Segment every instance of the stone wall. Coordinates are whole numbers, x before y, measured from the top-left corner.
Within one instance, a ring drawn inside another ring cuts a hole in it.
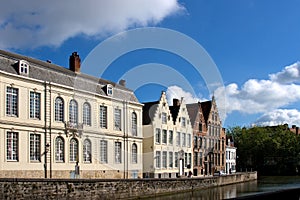
[[[0,199],[79,199],[83,198],[88,199],[120,199],[157,196],[159,195],[177,192],[190,191],[205,188],[254,180],[257,180],[257,173],[255,172],[239,173],[226,176],[215,177],[164,179],[123,179],[119,180],[113,179],[106,180],[94,179],[0,179]]]

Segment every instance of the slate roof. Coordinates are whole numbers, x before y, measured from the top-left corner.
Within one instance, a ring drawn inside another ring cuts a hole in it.
[[[209,114],[211,110],[212,105],[212,101],[204,101],[206,102],[201,102],[201,106],[205,122],[207,124],[209,116]]]
[[[144,104],[143,109],[143,125],[147,125],[151,124],[153,117],[154,119],[155,112],[158,106],[159,102],[160,101],[154,101],[156,102],[152,102],[142,103]]]
[[[171,113],[174,125],[176,122],[176,121],[180,108],[180,106],[169,106],[169,109]]]
[[[95,77],[86,74],[80,73],[76,73],[66,68],[50,63],[21,55],[1,50],[0,51],[0,70],[11,74],[18,75],[18,66],[17,62],[20,60],[26,60],[30,64],[29,71],[29,78],[45,81],[62,85],[72,87],[76,92],[76,89],[87,91],[102,95],[107,96],[104,88],[107,84],[111,84],[114,89],[113,96],[111,97],[118,99],[139,103],[138,99],[137,99],[132,90],[129,89],[123,86],[110,81]]]
[[[186,104],[186,106],[190,119],[192,125],[194,128],[194,126],[197,116],[199,109],[199,103],[195,103],[191,104]]]

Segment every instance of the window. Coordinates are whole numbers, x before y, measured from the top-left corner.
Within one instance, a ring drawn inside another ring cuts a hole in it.
[[[184,153],[184,167],[187,167],[188,157],[188,153]]]
[[[107,155],[107,141],[105,140],[101,140],[100,143],[100,162],[102,163],[106,163],[108,162]]]
[[[202,122],[199,122],[199,132],[202,132],[203,129]]]
[[[185,117],[181,117],[181,126],[184,127],[186,126],[186,118]]]
[[[167,123],[167,115],[164,111],[162,114],[162,123],[165,124]]]
[[[163,151],[162,156],[162,166],[163,168],[167,168],[167,151]]]
[[[161,152],[160,151],[156,151],[156,168],[161,168]]]
[[[194,166],[198,166],[198,153],[196,152],[194,152]]]
[[[169,152],[169,167],[172,168],[173,166],[173,152]]]
[[[191,165],[192,161],[192,153],[188,153],[188,165],[192,166]]]
[[[59,162],[64,162],[64,141],[62,137],[57,137],[55,143],[55,160]]]
[[[18,116],[18,89],[16,88],[11,87],[7,87],[6,100],[6,114],[9,116]]]
[[[180,136],[180,132],[177,132],[176,139],[176,146],[180,146],[180,142],[181,144],[180,139],[181,139]]]
[[[198,142],[197,144],[198,139],[197,136],[194,136],[194,148],[198,148]]]
[[[175,152],[175,159],[174,157],[175,162],[175,166],[177,169],[178,165],[178,152]]]
[[[29,71],[29,63],[28,65],[27,61],[23,60],[20,60],[19,63],[19,74],[22,75],[28,75]]]
[[[78,106],[77,102],[73,99],[70,101],[69,108],[69,118],[70,124],[75,125],[78,123]]]
[[[121,142],[115,142],[115,163],[122,163],[122,161],[121,156],[122,158],[121,151]]]
[[[132,121],[131,119],[132,123],[132,136],[137,136],[137,116],[135,112],[133,112],[132,115]]]
[[[167,130],[162,130],[162,143],[165,144],[167,143]]]
[[[64,102],[62,98],[61,97],[57,97],[55,101],[55,121],[59,121],[63,122],[64,120]]]
[[[91,162],[91,141],[89,139],[85,139],[84,141],[83,148],[83,154],[84,162]]]
[[[187,134],[187,147],[191,147],[191,134]]]
[[[7,145],[6,150],[7,148],[7,154],[6,159],[9,161],[18,161],[18,149],[19,151],[18,142],[18,133],[16,132],[7,132]]]
[[[105,128],[106,130],[107,126],[107,107],[105,106],[100,106],[100,126],[101,128]]]
[[[106,87],[107,91],[106,92],[108,96],[112,96],[113,94],[113,89],[112,85],[108,84]]]
[[[85,102],[83,105],[83,124],[89,126],[91,126],[91,107],[89,103]]]
[[[30,118],[39,119],[40,119],[40,93],[34,92],[30,92]]]
[[[114,129],[119,131],[123,130],[121,128],[121,109],[115,108],[114,113]]]
[[[134,143],[132,146],[132,163],[137,163],[138,162],[137,159],[137,145]]]
[[[40,148],[41,142],[41,138],[40,134],[30,134],[30,160],[33,161],[40,161],[40,157],[41,153]]]
[[[186,146],[186,134],[184,133],[182,133],[182,146]]]
[[[198,153],[201,154],[199,156],[200,166],[202,166],[203,159],[202,156],[202,152]]]
[[[71,162],[75,162],[78,161],[78,141],[74,138],[73,137],[70,141],[70,160]]]
[[[160,137],[161,133],[161,130],[158,128],[156,128],[156,130],[155,139],[156,143],[160,144],[160,139],[161,135]]]
[[[169,141],[168,141],[171,146],[173,143],[173,131],[171,130],[169,130]]]

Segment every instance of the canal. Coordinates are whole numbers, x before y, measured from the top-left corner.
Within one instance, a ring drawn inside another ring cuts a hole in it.
[[[199,190],[197,191],[184,193],[180,193],[152,198],[150,199],[161,200],[179,200],[183,199],[188,200],[209,200],[228,199],[242,198],[241,199],[251,196],[255,196],[257,197],[263,194],[268,194],[274,192],[290,190],[298,188],[297,193],[298,200],[300,196],[299,192],[300,190],[300,176],[278,176],[276,177],[259,177],[257,181],[254,181],[237,184],[223,186],[221,187],[217,187]]]

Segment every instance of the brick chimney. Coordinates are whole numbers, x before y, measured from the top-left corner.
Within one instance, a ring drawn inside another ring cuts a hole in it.
[[[119,83],[120,85],[126,87],[126,80],[122,79],[119,81]]]
[[[73,72],[80,73],[80,70],[81,60],[78,54],[76,53],[78,52],[73,52],[69,59],[69,69],[73,71]]]

